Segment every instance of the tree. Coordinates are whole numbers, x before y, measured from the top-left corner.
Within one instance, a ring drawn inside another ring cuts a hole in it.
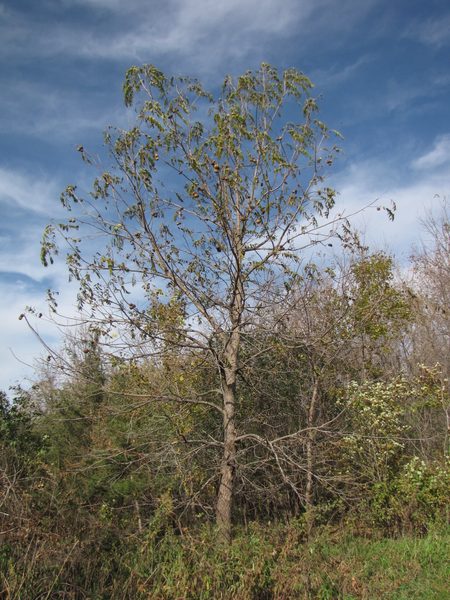
[[[316,244],[325,244],[336,229],[327,218],[336,198],[334,190],[323,185],[324,171],[332,164],[338,149],[330,140],[335,134],[314,116],[318,109],[311,92],[312,84],[306,76],[292,68],[281,73],[264,63],[259,69],[236,78],[226,77],[217,97],[207,93],[197,80],[184,77],[169,78],[153,66],[132,67],[126,74],[124,93],[126,106],[137,106],[137,123],[130,131],[109,130],[104,137],[113,165],[95,179],[92,192],[84,197],[70,184],[60,198],[72,216],[62,223],[49,225],[44,232],[41,257],[46,266],[58,251],[57,233],[68,243],[67,262],[70,276],[79,282],[78,308],[86,311],[104,346],[124,359],[137,360],[150,356],[161,364],[174,352],[192,356],[193,371],[206,354],[216,369],[218,385],[209,390],[185,393],[182,385],[173,385],[151,401],[177,402],[208,407],[222,419],[222,439],[215,442],[222,450],[215,517],[223,538],[230,540],[237,447],[246,437],[236,420],[236,391],[244,364],[240,352],[242,341],[271,301],[268,291],[275,286],[290,290],[299,279],[305,249]],[[83,160],[101,169],[101,164],[79,147]],[[54,296],[50,295],[52,310],[57,311]],[[254,355],[268,350],[257,348]]]
[[[438,213],[429,213],[424,221],[425,231],[429,238],[428,242],[412,258],[414,279],[412,287],[414,291],[411,295],[415,310],[415,322],[406,345],[406,354],[410,368],[415,373],[421,370],[423,365],[436,368],[441,373],[442,393],[442,412],[437,421],[424,425],[424,434],[429,433],[429,438],[439,445],[439,451],[444,446],[444,453],[448,454],[448,437],[450,433],[450,406],[449,402],[450,356],[450,204],[448,200],[444,200]],[[441,441],[442,433],[444,433],[443,446]]]
[[[295,289],[278,310],[273,310],[267,320],[278,341],[280,353],[289,366],[284,368],[290,375],[272,376],[279,393],[269,390],[282,406],[290,398],[289,414],[282,431],[272,438],[271,444],[279,463],[283,465],[285,475],[305,508],[307,528],[310,532],[314,522],[314,504],[325,497],[332,498],[341,493],[346,477],[338,474],[336,452],[348,423],[348,415],[340,404],[339,397],[351,381],[378,378],[389,373],[388,361],[393,353],[393,343],[410,322],[410,312],[406,293],[396,288],[393,281],[393,260],[383,253],[368,254],[366,248],[359,247],[357,254],[343,257],[334,264],[328,260],[326,268],[307,269],[303,283]],[[291,383],[291,390],[283,389],[278,381],[282,378]],[[262,386],[267,391],[271,386],[265,379]],[[293,423],[292,415],[297,415],[298,424]],[[271,354],[272,366],[277,362]]]

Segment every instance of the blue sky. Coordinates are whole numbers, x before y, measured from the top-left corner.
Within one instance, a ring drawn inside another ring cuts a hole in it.
[[[133,117],[123,106],[121,89],[124,72],[131,64],[152,63],[168,73],[197,75],[212,89],[228,73],[237,74],[265,60],[281,68],[293,66],[305,72],[315,82],[323,120],[344,134],[343,155],[333,172],[332,181],[339,194],[339,205],[350,211],[378,198],[386,203],[393,199],[399,208],[394,224],[373,210],[361,217],[360,224],[373,247],[387,247],[404,261],[421,235],[419,219],[450,192],[450,3],[446,0],[257,0],[117,0],[0,0],[0,390],[32,372],[28,366],[43,349],[18,316],[26,305],[33,305],[46,314],[45,291],[49,286],[60,290],[62,307],[71,313],[75,290],[69,287],[63,261],[49,270],[39,266],[39,243],[44,225],[60,213],[59,194],[66,185],[75,182],[87,186],[92,174],[84,168],[75,149],[78,144],[95,151],[101,148],[102,130],[109,124],[127,126]],[[41,319],[38,329],[49,342],[58,341],[58,330]]]

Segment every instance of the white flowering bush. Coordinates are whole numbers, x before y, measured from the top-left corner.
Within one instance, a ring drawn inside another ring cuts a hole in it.
[[[404,418],[406,411],[411,409],[411,385],[404,379],[400,378],[391,382],[368,382],[361,384],[353,382],[349,385],[345,397],[341,400],[341,404],[347,416],[346,421],[349,433],[342,438],[342,448],[348,462],[348,468],[359,471],[358,480],[366,478],[370,481],[375,481],[379,482],[385,480],[401,454],[408,436],[408,425]]]
[[[392,511],[403,524],[412,529],[425,529],[429,523],[441,519],[448,520],[448,500],[450,496],[450,460],[448,456],[444,462],[433,461],[428,463],[417,456],[413,456],[409,462],[405,465],[396,483],[396,492],[392,499]]]
[[[431,521],[443,515],[450,491],[450,463],[441,455],[417,457],[422,441],[417,430],[412,429],[412,415],[428,410],[435,411],[442,407],[444,389],[437,368],[424,368],[416,379],[407,379],[402,376],[387,382],[351,382],[339,402],[346,418],[346,431],[341,440],[341,467],[360,509],[362,509],[372,524],[423,529]]]

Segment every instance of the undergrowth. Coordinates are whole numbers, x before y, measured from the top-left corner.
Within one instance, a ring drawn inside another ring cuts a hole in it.
[[[34,539],[27,556],[14,556],[14,549],[3,546],[0,554],[2,599],[37,600],[54,598],[104,600],[203,600],[374,599],[448,599],[447,577],[449,562],[450,530],[442,527],[433,529],[423,537],[406,536],[393,538],[355,536],[351,530],[323,528],[310,541],[305,541],[302,522],[292,521],[289,525],[251,525],[245,530],[237,531],[230,547],[219,545],[213,527],[176,535],[173,531],[149,531],[139,537],[124,539],[114,535],[85,544],[77,539],[60,546],[57,540],[41,539]]]

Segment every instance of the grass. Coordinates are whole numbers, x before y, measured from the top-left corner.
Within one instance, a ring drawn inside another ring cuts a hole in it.
[[[359,538],[348,538],[332,543],[325,541],[320,543],[320,559],[312,565],[318,581],[322,580],[321,586],[315,586],[318,591],[317,598],[368,599],[383,598],[397,600],[409,599],[438,600],[448,600],[450,596],[449,578],[450,566],[450,533],[446,532],[432,533],[422,538],[406,537],[395,539],[370,540]],[[304,593],[305,598],[315,596]]]
[[[25,560],[23,564],[10,565],[3,573],[2,598],[22,600],[49,598],[111,600],[332,600],[422,599],[427,600],[448,600],[450,596],[448,581],[450,562],[450,529],[436,529],[423,537],[376,538],[372,539],[352,535],[349,530],[323,530],[310,542],[302,542],[302,529],[295,521],[287,525],[253,525],[248,530],[237,532],[231,548],[224,548],[217,544],[213,529],[208,528],[180,537],[170,533],[134,538],[116,546],[99,548],[97,554],[80,547],[68,549],[64,562],[46,561],[44,553],[37,561]]]

